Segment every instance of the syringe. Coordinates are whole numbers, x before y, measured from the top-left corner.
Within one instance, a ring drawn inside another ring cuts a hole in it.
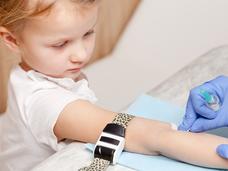
[[[210,94],[208,91],[201,89],[200,92],[201,95],[205,100],[208,107],[215,111],[218,111],[220,107],[220,101],[217,95],[213,94]]]

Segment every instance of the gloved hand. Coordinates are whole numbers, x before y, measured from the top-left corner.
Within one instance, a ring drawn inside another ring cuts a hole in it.
[[[222,144],[218,146],[216,150],[217,153],[222,157],[226,159],[228,159],[228,144]]]
[[[191,90],[190,95],[188,99],[186,110],[184,118],[182,122],[177,129],[182,130],[189,130],[193,132],[200,132],[212,129],[221,127],[228,126],[228,77],[222,76],[218,77],[201,85]],[[220,101],[220,105],[221,105],[219,110],[215,112],[207,106],[205,100],[200,94],[200,90],[205,90],[209,92],[211,94],[217,95]],[[228,144],[222,144],[218,146],[216,150],[219,155],[224,158],[228,159]]]
[[[228,126],[228,77],[224,76],[220,76],[199,86],[191,90],[189,98],[187,103],[186,110],[184,118],[182,122],[178,128],[180,130],[189,130],[193,132],[200,132],[212,129],[221,127]],[[206,105],[206,101],[205,100],[200,94],[200,90],[205,90],[212,94],[216,95],[219,99],[221,104],[220,109],[216,112],[211,109]]]

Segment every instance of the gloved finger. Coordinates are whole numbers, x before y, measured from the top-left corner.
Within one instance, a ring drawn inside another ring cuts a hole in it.
[[[216,128],[215,121],[215,119],[210,120],[205,118],[198,118],[193,124],[191,128],[190,129],[191,132],[201,132]]]
[[[190,129],[190,128],[197,118],[197,116],[193,108],[191,99],[189,96],[188,100],[185,113],[182,123],[178,126],[178,130],[186,131]]]
[[[217,114],[214,110],[208,107],[207,105],[203,104],[203,105],[196,107],[194,105],[194,108],[197,114],[204,117],[208,119],[212,119],[216,118]]]
[[[212,109],[208,107],[205,100],[200,94],[200,89],[203,89],[200,87],[196,89],[194,89],[192,90],[190,95],[192,100],[192,104],[194,109],[197,114],[206,118],[211,119],[215,118],[217,115],[217,113]],[[207,91],[209,91],[208,89]]]
[[[222,157],[226,159],[228,159],[228,144],[223,144],[219,145],[216,149],[217,154]]]

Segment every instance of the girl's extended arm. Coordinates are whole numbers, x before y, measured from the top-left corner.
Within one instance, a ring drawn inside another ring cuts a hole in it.
[[[221,137],[209,134],[203,133],[195,133],[179,131],[171,130],[164,130],[161,134],[160,143],[159,141],[158,147],[159,151],[162,155],[189,163],[202,166],[216,168],[228,168],[228,160],[224,159],[220,157],[216,154],[216,147],[221,144],[228,144],[228,139]]]
[[[221,137],[205,134],[200,134],[176,131],[172,129],[170,124],[158,121],[151,120],[138,117],[135,117],[129,124],[126,133],[126,141],[125,150],[138,153],[152,155],[160,154],[179,160],[198,165],[219,168],[228,168],[228,161],[217,156],[215,149],[219,144],[228,143],[227,139]],[[54,131],[59,141],[65,138],[84,142],[95,143],[106,124],[112,121],[116,113],[100,108],[86,101],[78,100],[67,105],[60,115],[54,128]]]

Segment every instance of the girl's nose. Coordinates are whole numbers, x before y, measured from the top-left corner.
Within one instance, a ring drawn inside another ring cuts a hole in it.
[[[83,43],[78,43],[77,45],[73,47],[72,52],[74,53],[71,53],[70,58],[71,62],[83,62],[87,57],[87,53],[86,49],[83,45]]]

